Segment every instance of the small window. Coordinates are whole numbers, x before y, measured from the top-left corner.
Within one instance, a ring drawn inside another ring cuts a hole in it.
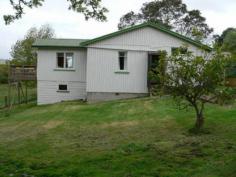
[[[178,51],[180,55],[181,54],[186,54],[188,52],[188,48],[184,47],[178,47],[180,48],[176,47],[172,47],[171,49],[172,55],[177,53]]]
[[[57,67],[60,68],[73,68],[73,64],[74,60],[73,62],[74,58],[74,54],[72,53],[57,53]]]
[[[67,85],[61,85],[60,83],[58,90],[61,91],[67,91]]]
[[[127,52],[119,52],[119,70],[127,70]]]

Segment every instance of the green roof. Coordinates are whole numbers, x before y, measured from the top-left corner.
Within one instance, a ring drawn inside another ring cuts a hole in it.
[[[87,41],[87,39],[36,39],[36,40],[32,46],[35,47],[68,47],[77,48],[82,47],[79,45],[83,42]]]
[[[193,45],[201,48],[207,50],[212,50],[212,48],[206,45],[187,37],[167,29],[164,27],[158,24],[147,22],[149,23],[145,23],[127,28],[119,31],[115,32],[96,38],[90,40],[84,39],[37,39],[35,43],[34,42],[33,47],[69,47],[76,48],[85,47],[92,44],[121,35],[122,34],[126,33],[139,29],[146,27],[150,27],[158,30],[177,38],[189,43]]]
[[[146,27],[150,27],[158,30],[163,32],[180,39],[193,45],[207,50],[212,50],[212,48],[206,45],[192,39],[187,37],[180,34],[167,29],[164,27],[160,25],[155,23],[147,22],[142,24],[133,26],[122,30],[105,35],[91,40],[86,41],[81,43],[81,46],[85,47],[86,46],[103,40],[115,37],[116,36],[126,33],[139,29]]]

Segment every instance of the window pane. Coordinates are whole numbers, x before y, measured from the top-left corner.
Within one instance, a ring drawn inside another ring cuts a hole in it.
[[[176,53],[182,54],[186,54],[188,52],[188,48],[184,47],[178,47],[180,48],[175,47],[172,47],[171,51],[172,49],[172,54],[178,54]]]
[[[183,54],[187,54],[188,50],[186,47],[181,47],[180,49],[180,53]]]
[[[119,56],[121,57],[125,57],[125,52],[119,52]]]
[[[64,68],[64,53],[57,53],[57,67],[60,68]]]
[[[119,69],[122,70],[127,70],[127,52],[119,52]]]
[[[73,68],[73,53],[66,53],[66,68]]]
[[[128,66],[127,62],[127,58],[128,57],[124,58],[124,70],[128,70],[127,64]]]
[[[120,70],[124,70],[125,63],[124,58],[125,57],[120,57],[119,60],[119,64]]]
[[[59,85],[59,90],[61,90],[66,91],[67,89],[67,85]]]
[[[171,50],[172,55],[177,53],[178,49],[177,47],[172,47]]]

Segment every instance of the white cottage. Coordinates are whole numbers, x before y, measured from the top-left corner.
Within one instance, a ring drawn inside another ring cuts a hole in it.
[[[156,24],[148,23],[142,24],[90,40],[72,39],[38,39],[33,45],[37,50],[38,55],[37,72],[37,82],[38,104],[46,104],[69,100],[83,99],[92,102],[119,99],[139,97],[148,95],[148,79],[147,75],[149,66],[148,65],[149,61],[154,60],[158,60],[158,55],[157,51],[161,50],[165,50],[170,54],[172,49],[184,45],[188,45],[189,49],[197,55],[201,55],[202,47],[209,50],[211,49],[191,39],[166,29]]]

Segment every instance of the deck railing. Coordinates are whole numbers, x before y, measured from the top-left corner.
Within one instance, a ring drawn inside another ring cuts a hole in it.
[[[9,69],[9,81],[13,82],[22,81],[29,81],[36,80],[36,66],[23,66],[11,65]]]

